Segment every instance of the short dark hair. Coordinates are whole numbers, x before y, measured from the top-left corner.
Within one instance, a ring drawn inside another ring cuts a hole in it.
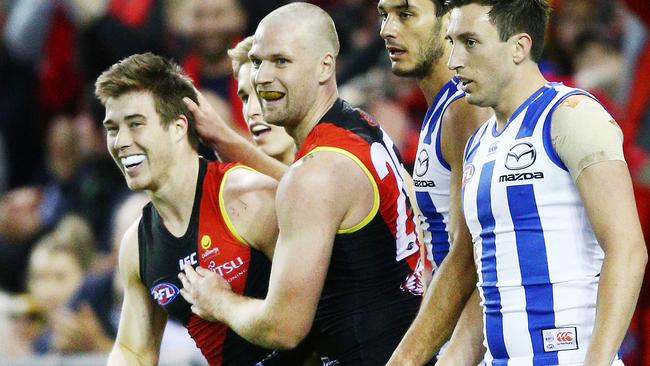
[[[447,12],[446,0],[431,0],[434,4],[435,8],[435,13],[436,17],[440,17],[446,14]]]
[[[446,0],[432,0],[430,1],[434,4],[435,10],[435,16],[437,17],[441,17],[446,14],[447,11]],[[409,0],[405,0],[406,7],[408,8],[409,6]]]
[[[145,53],[130,56],[113,65],[99,76],[95,84],[95,94],[100,100],[104,106],[108,98],[115,97],[134,91],[148,91],[152,93],[156,112],[160,115],[162,127],[167,128],[174,119],[181,115],[185,115],[189,122],[188,131],[189,142],[194,149],[198,148],[199,140],[195,125],[194,117],[182,101],[183,97],[188,97],[198,104],[197,94],[191,80],[184,73],[181,67],[174,62],[152,53]]]
[[[532,39],[531,55],[534,62],[538,62],[542,55],[544,44],[544,39],[551,8],[548,0],[447,0],[445,4],[448,10],[473,3],[484,6],[488,6],[492,8],[488,14],[491,22],[496,25],[501,41],[505,41],[515,34],[524,32],[530,35]]]

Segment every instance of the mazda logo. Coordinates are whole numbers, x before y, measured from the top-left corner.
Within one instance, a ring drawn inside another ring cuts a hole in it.
[[[530,166],[535,162],[536,158],[536,151],[533,145],[527,142],[523,142],[513,146],[507,154],[505,161],[505,166],[510,170],[519,170],[524,169]]]
[[[425,175],[428,170],[429,162],[429,157],[428,152],[424,149],[420,151],[420,152],[417,159],[417,163],[415,169],[415,174],[419,177],[421,177]]]

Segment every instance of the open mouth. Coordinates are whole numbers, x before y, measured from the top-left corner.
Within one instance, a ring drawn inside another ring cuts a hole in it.
[[[123,157],[120,158],[121,163],[125,168],[126,171],[130,171],[138,167],[145,159],[145,155],[139,154],[135,155],[131,155]]]
[[[464,90],[467,89],[468,85],[469,85],[474,82],[473,81],[473,80],[462,78],[458,77],[458,81],[459,80],[461,84],[461,88]]]
[[[251,134],[255,137],[259,137],[267,133],[271,132],[271,128],[268,126],[264,124],[255,124],[251,125],[250,130]]]
[[[386,48],[388,52],[390,57],[392,58],[400,56],[406,53],[407,52],[403,49],[398,47],[392,46],[387,46]]]
[[[285,95],[286,94],[278,91],[259,91],[259,96],[266,101],[275,101],[280,99],[284,97]]]

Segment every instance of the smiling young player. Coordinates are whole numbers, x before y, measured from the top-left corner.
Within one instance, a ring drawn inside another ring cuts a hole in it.
[[[278,231],[274,205],[276,181],[241,165],[208,162],[199,157],[196,149],[198,141],[191,116],[182,101],[184,97],[196,99],[194,87],[174,63],[152,54],[133,55],[112,66],[99,77],[96,83],[96,93],[106,108],[105,127],[109,152],[122,172],[130,189],[145,191],[152,201],[143,210],[143,215],[127,230],[120,248],[119,265],[125,288],[124,300],[116,342],[109,358],[109,365],[157,364],[161,337],[168,316],[174,317],[187,327],[189,333],[211,365],[253,365],[267,357],[272,351],[248,343],[220,323],[209,322],[193,314],[188,303],[179,294],[180,282],[176,275],[185,265],[200,266],[216,272],[228,280],[236,293],[254,297],[263,297],[267,291],[270,262]]]

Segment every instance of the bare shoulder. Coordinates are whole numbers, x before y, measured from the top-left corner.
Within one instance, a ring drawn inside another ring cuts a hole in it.
[[[288,172],[283,178],[278,188],[277,200],[279,213],[284,208],[300,206],[307,202],[316,200],[322,205],[329,205],[345,211],[358,196],[363,193],[363,189],[368,189],[361,182],[369,181],[360,164],[354,161],[355,157],[342,151],[316,151],[306,156],[292,165]]]
[[[442,118],[441,144],[442,152],[447,162],[451,165],[453,169],[462,165],[462,157],[466,142],[469,138],[493,113],[491,109],[479,107],[469,104],[464,98],[454,102],[448,106]]]
[[[119,267],[120,273],[126,284],[127,284],[134,280],[140,281],[139,266],[139,254],[138,229],[141,217],[138,217],[126,231],[121,242],[119,252]]]
[[[343,184],[352,182],[365,176],[363,169],[359,163],[355,162],[356,157],[346,151],[338,149],[334,151],[316,151],[304,157],[290,167],[289,171],[286,176],[282,179],[281,185],[290,185],[296,188],[332,188],[341,189]]]
[[[274,192],[277,188],[278,183],[275,179],[246,166],[237,166],[230,171],[224,183],[224,194],[232,196],[240,196],[256,192]]]
[[[464,98],[450,104],[443,115],[443,126],[447,126],[447,128],[450,132],[450,136],[460,138],[465,140],[481,126],[484,122],[488,120],[493,113],[491,109],[480,107],[467,103]]]

